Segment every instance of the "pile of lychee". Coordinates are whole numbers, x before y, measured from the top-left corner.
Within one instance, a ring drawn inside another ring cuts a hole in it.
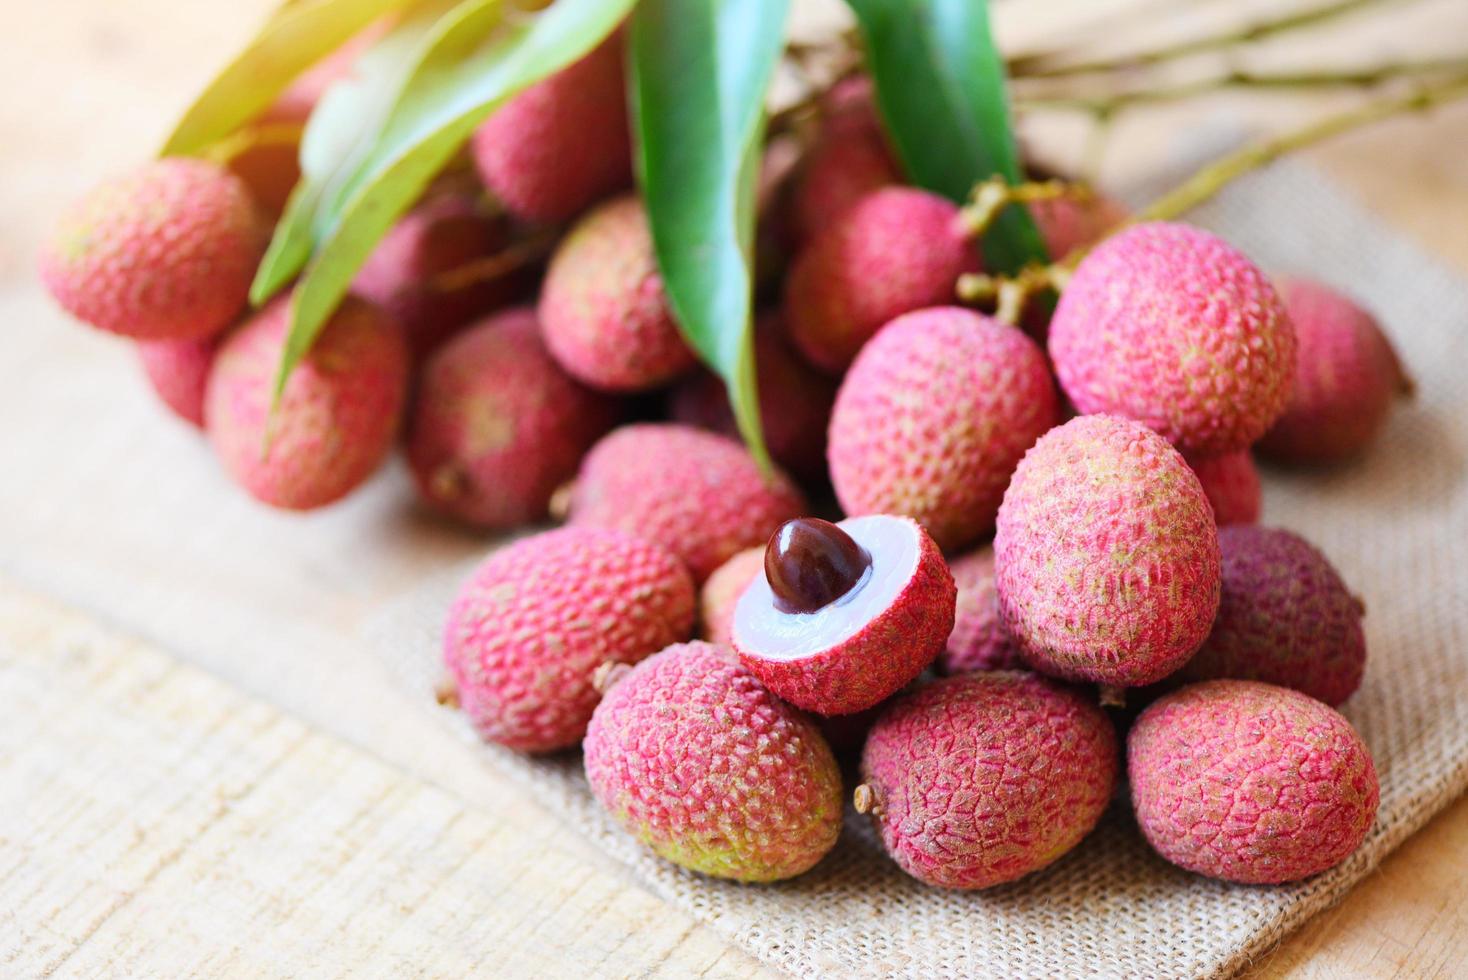
[[[808,870],[836,845],[847,799],[874,821],[888,853],[907,872],[930,885],[982,889],[1044,868],[1084,840],[1126,779],[1138,827],[1162,858],[1204,875],[1254,884],[1293,881],[1335,866],[1360,845],[1374,820],[1379,788],[1368,747],[1336,708],[1359,687],[1365,663],[1363,606],[1322,553],[1291,531],[1259,527],[1260,487],[1252,447],[1290,465],[1339,461],[1365,452],[1407,378],[1372,317],[1328,286],[1296,280],[1278,288],[1248,258],[1212,234],[1180,223],[1133,223],[1111,202],[1063,198],[1030,206],[1053,257],[1081,254],[1050,316],[1030,309],[1017,326],[956,304],[955,281],[982,263],[959,206],[904,181],[862,80],[833,88],[811,127],[771,140],[760,190],[758,392],[765,437],[780,468],[766,471],[736,438],[722,383],[699,366],[668,305],[633,177],[619,51],[609,44],[514,99],[485,123],[468,149],[478,181],[451,173],[388,235],[273,406],[273,385],[291,315],[289,293],[252,312],[245,301],[286,176],[256,161],[164,159],[94,191],[65,216],[42,257],[42,277],[59,302],[80,319],[135,340],[149,377],[168,406],[205,430],[230,476],[261,502],[298,510],[330,504],[366,481],[399,439],[426,506],[477,528],[504,530],[563,516],[566,524],[495,550],[462,585],[443,634],[453,701],[485,739],[530,754],[582,748],[590,788],[611,815],[658,854],[691,870],[743,881],[781,880]],[[860,756],[854,783],[838,761]],[[543,271],[534,243],[551,243]]]

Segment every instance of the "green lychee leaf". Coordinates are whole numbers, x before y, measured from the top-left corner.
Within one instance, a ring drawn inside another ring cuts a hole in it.
[[[915,184],[961,202],[977,182],[999,173],[1012,184],[1023,178],[1012,125],[1003,60],[993,40],[987,0],[847,0],[859,23],[880,110],[906,171]],[[1043,242],[1027,209],[1011,207],[1004,210],[981,242],[987,270],[1012,274],[1027,263],[1047,261]]]
[[[573,63],[610,35],[629,13],[634,0],[559,0],[541,12],[505,11],[502,0],[460,0],[419,35],[412,26],[421,12],[433,13],[433,2],[409,14],[398,30],[411,30],[392,49],[395,58],[383,57],[380,81],[373,66],[363,65],[357,74],[374,87],[368,104],[387,107],[365,123],[354,140],[332,141],[349,133],[344,124],[316,147],[303,149],[303,165],[320,171],[314,152],[340,161],[322,181],[307,173],[295,194],[315,198],[310,215],[291,233],[277,227],[277,241],[306,227],[314,247],[293,293],[291,322],[276,382],[276,397],[348,290],[355,275],[378,242],[466,142],[478,125],[498,106],[519,91]],[[338,111],[323,103],[306,130],[309,141],[318,114]]]
[[[765,95],[783,46],[789,0],[641,0],[632,21],[630,62],[634,126],[639,175],[663,283],[682,333],[707,365],[725,380],[739,429],[762,466],[770,466],[761,429],[755,380],[752,339],[754,194],[765,116]]]

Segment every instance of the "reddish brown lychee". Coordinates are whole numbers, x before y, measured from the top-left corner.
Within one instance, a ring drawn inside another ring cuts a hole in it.
[[[985,546],[950,563],[957,590],[954,628],[948,639],[945,651],[938,657],[937,666],[942,673],[950,675],[975,671],[1020,668],[1024,662],[1005,632],[999,610],[993,547]]]
[[[1251,453],[1247,449],[1238,452],[1219,456],[1198,458],[1185,457],[1197,476],[1214,511],[1216,522],[1220,527],[1233,524],[1250,524],[1258,522],[1262,509],[1262,488],[1259,474]]]

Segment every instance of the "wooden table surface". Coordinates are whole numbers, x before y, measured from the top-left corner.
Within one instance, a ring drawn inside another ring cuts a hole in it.
[[[154,406],[125,344],[74,326],[48,304],[33,281],[34,250],[51,216],[84,187],[145,157],[190,95],[260,19],[266,0],[214,5],[171,0],[9,2],[0,47],[0,198],[6,216],[0,234],[0,570],[0,910],[0,973],[17,976],[344,975],[766,976],[766,968],[681,912],[667,907],[441,730],[427,711],[400,693],[361,639],[365,623],[425,573],[483,551],[487,542],[426,518],[412,508],[406,478],[396,465],[349,502],[316,516],[279,515],[251,504],[226,482],[197,438]],[[1260,977],[1460,976],[1468,949],[1468,801],[1460,800],[1388,860],[1377,873],[1255,968]],[[1421,120],[1396,121],[1312,152],[1310,159],[1402,230],[1468,275],[1468,105]],[[1408,54],[1468,35],[1461,0],[1401,6],[1389,32],[1367,27],[1332,32],[1312,53]],[[1118,129],[1102,176],[1122,178],[1169,154],[1194,110],[1155,111]],[[1208,118],[1278,122],[1321,110],[1313,99],[1263,111],[1226,96],[1207,104]],[[1077,130],[1062,123],[1037,134],[1041,146],[1074,146]]]

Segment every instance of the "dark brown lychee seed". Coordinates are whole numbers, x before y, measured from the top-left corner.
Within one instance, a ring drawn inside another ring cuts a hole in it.
[[[872,556],[849,535],[835,524],[815,518],[799,518],[783,523],[771,537],[765,552],[764,567],[777,610],[787,613],[812,613],[835,601],[855,587],[872,566]]]

